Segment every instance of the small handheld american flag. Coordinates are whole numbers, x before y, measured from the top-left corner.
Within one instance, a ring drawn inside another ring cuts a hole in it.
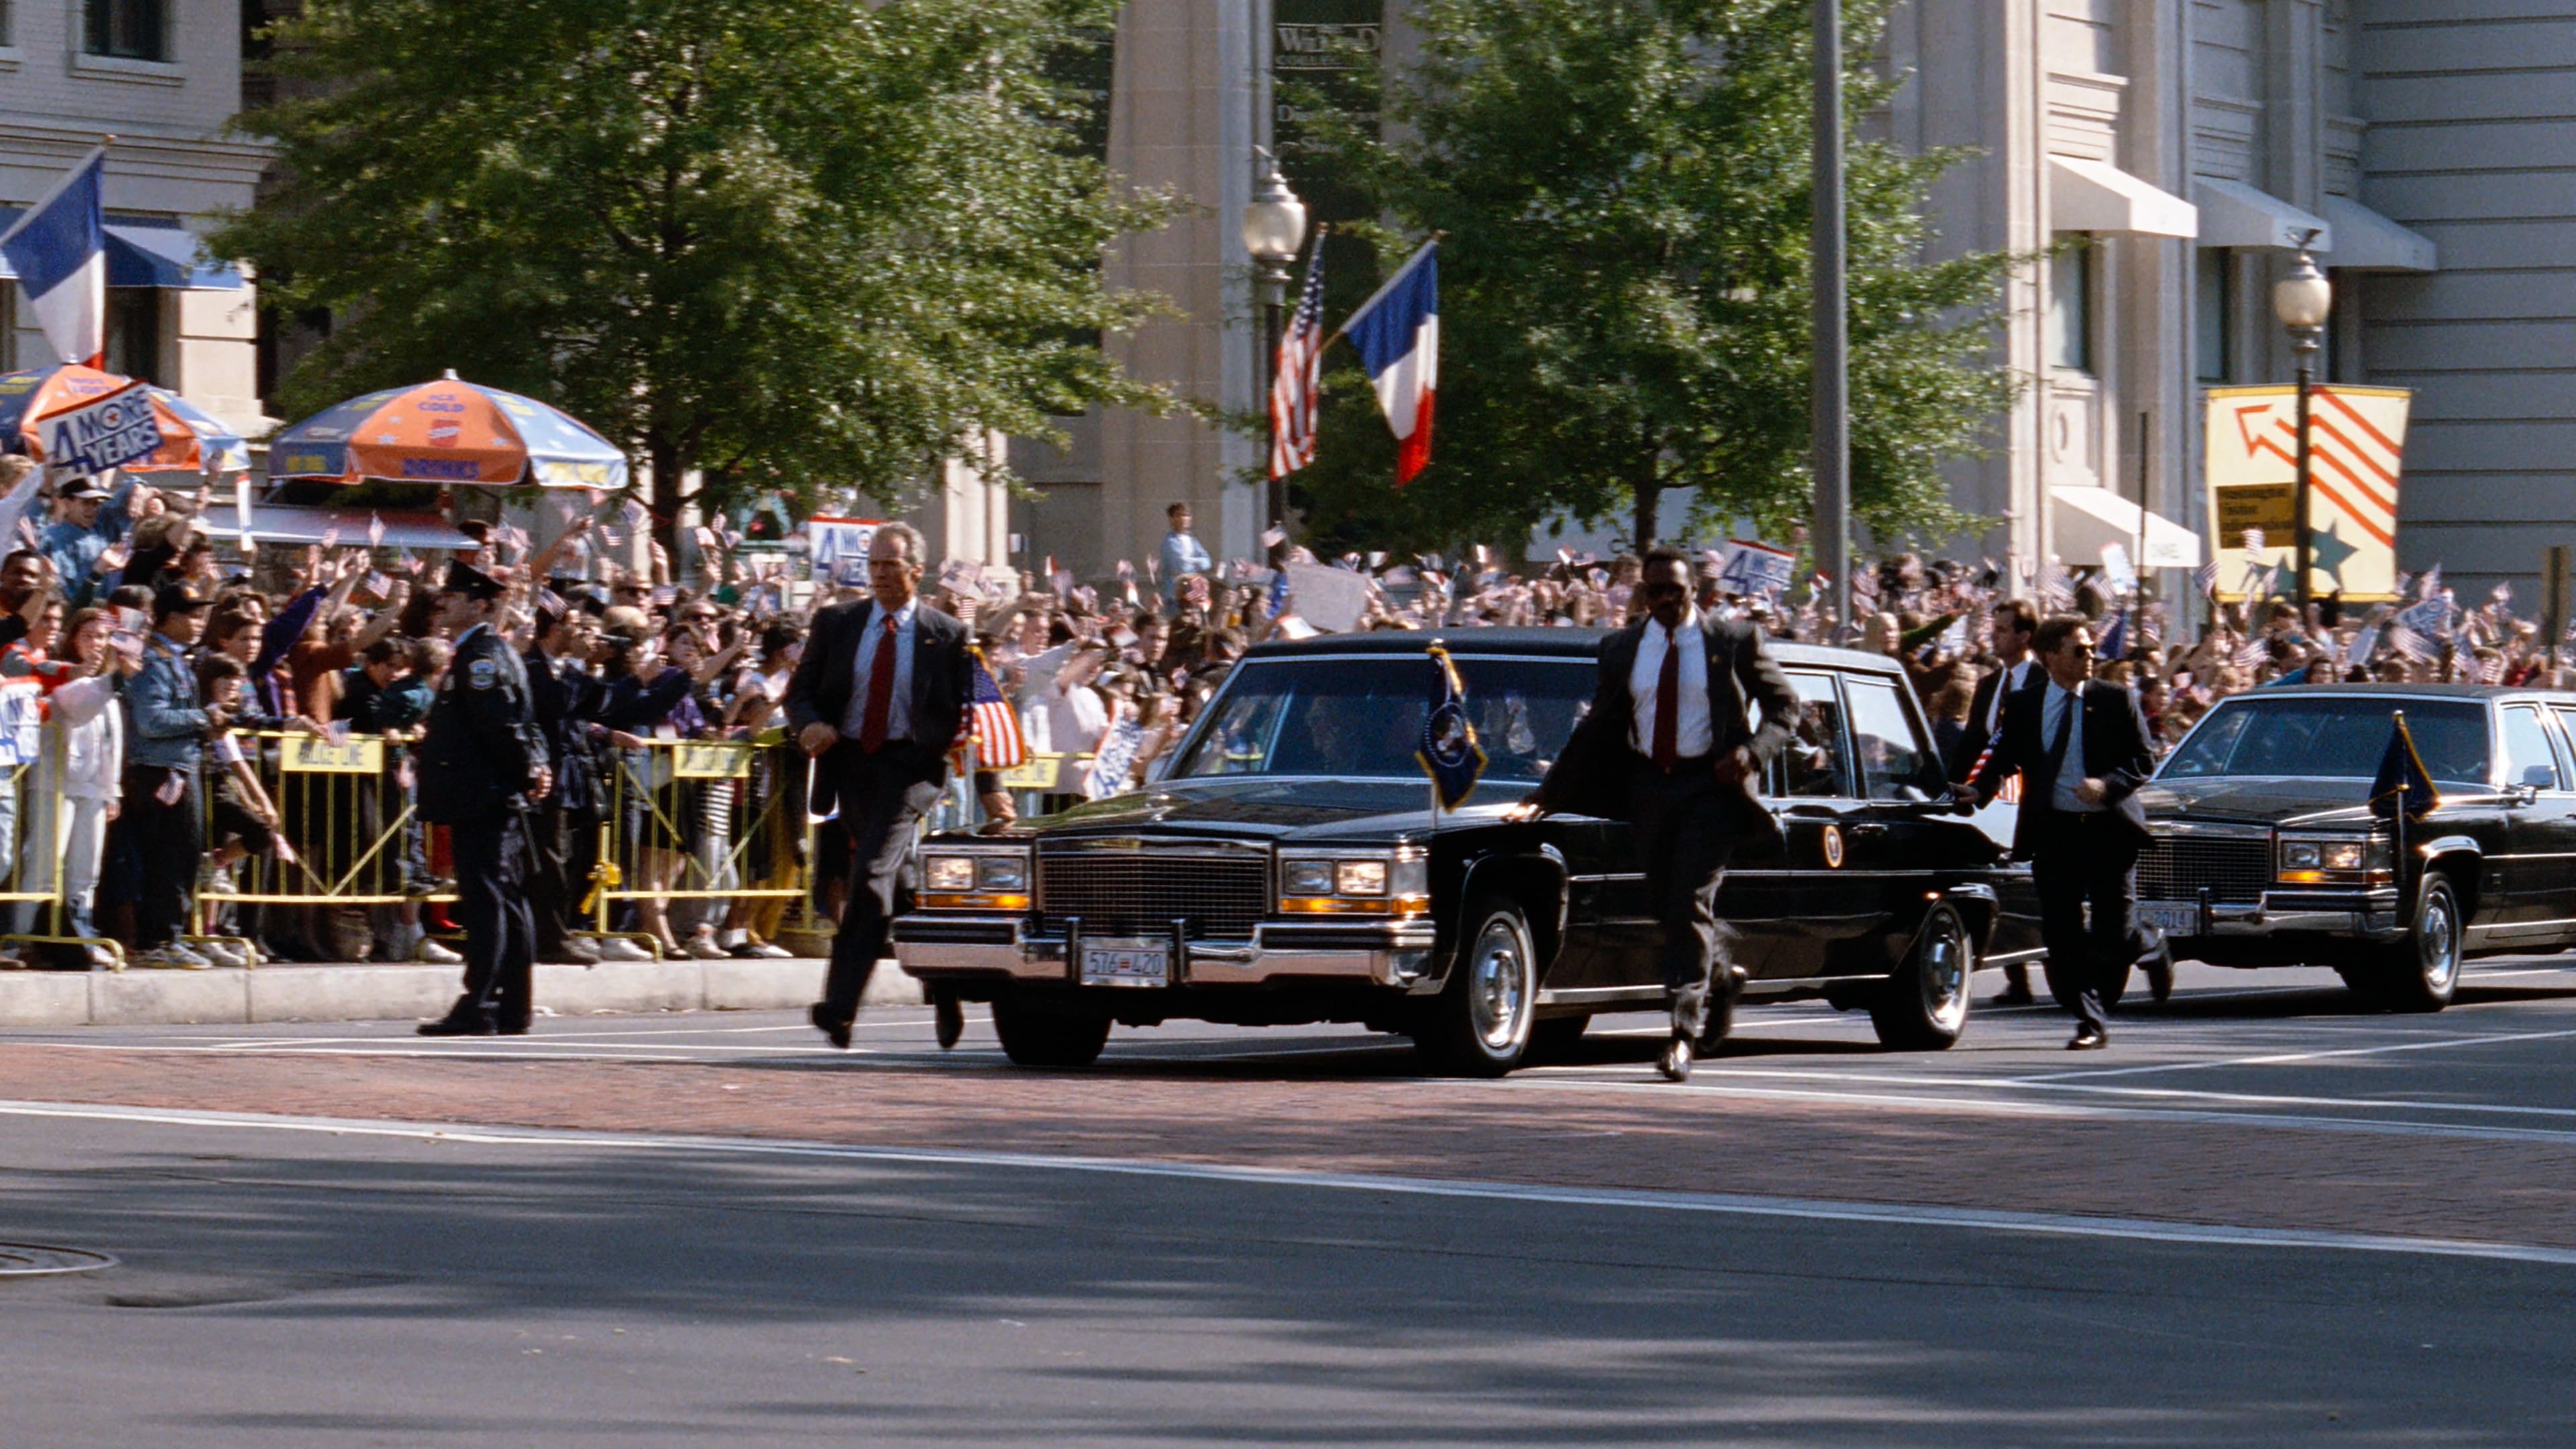
[[[978,743],[979,768],[999,770],[1014,768],[1026,763],[1027,752],[1016,714],[978,651],[971,655],[972,691],[970,709],[964,731]]]
[[[1279,342],[1269,407],[1273,441],[1268,476],[1277,479],[1312,463],[1316,455],[1320,361],[1327,339],[1321,324],[1323,303],[1324,245],[1319,229],[1295,311]]]

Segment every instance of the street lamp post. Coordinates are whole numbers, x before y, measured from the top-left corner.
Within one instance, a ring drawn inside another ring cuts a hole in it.
[[[1812,298],[1811,467],[1813,486],[1813,539],[1817,566],[1829,579],[1829,597],[1822,602],[1832,615],[1832,628],[1845,631],[1853,622],[1850,548],[1848,321],[1839,0],[1813,0],[1813,71],[1811,224]]]
[[[2332,285],[2315,264],[2307,247],[2317,233],[2305,233],[2293,271],[2274,285],[2273,301],[2276,317],[2290,334],[2296,366],[2295,431],[2295,514],[2294,595],[2303,627],[2311,598],[2312,534],[2310,523],[2311,475],[2310,414],[2316,355],[2332,303]]]
[[[1282,325],[1285,291],[1290,278],[1288,270],[1304,243],[1308,217],[1304,204],[1288,186],[1272,154],[1265,148],[1255,148],[1264,172],[1243,212],[1242,231],[1245,246],[1256,266],[1255,278],[1264,320],[1264,339],[1259,370],[1262,405],[1268,415]],[[1285,528],[1286,482],[1281,475],[1269,479],[1267,505],[1271,526]],[[1265,436],[1275,451],[1277,423],[1274,415]]]

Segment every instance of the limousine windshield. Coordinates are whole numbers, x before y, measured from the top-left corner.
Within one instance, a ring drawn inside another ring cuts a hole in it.
[[[1208,720],[1175,763],[1167,779],[1260,775],[1310,777],[1419,779],[1422,771],[1415,758],[1440,683],[1437,668],[1427,654],[1253,659],[1239,666]],[[1596,667],[1590,659],[1487,658],[1459,655],[1454,658],[1465,687],[1465,707],[1489,761],[1486,780],[1537,782],[1593,697]]]
[[[2482,786],[2490,772],[2488,731],[2485,705],[2473,701],[2322,695],[2283,690],[2275,694],[2240,695],[2221,702],[2177,750],[2159,773],[2164,778],[2247,776],[2372,779],[2390,739],[2394,711],[2404,709],[2410,733],[2429,773],[2438,781]]]

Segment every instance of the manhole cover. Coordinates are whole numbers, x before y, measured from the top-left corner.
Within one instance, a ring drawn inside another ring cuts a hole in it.
[[[0,1278],[65,1274],[93,1271],[114,1266],[118,1260],[110,1255],[82,1250],[31,1244],[0,1243]]]

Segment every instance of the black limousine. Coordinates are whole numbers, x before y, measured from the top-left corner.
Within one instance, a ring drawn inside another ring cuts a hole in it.
[[[2561,949],[2576,939],[2576,695],[2476,686],[2356,685],[2264,689],[2228,698],[2200,720],[2139,794],[2157,842],[2139,863],[2138,899],[2145,923],[2162,929],[2178,956],[2230,967],[2331,965],[2355,992],[2393,1009],[2439,1011],[2453,997],[2464,958],[2510,951]],[[2366,799],[2400,710],[2440,800],[2428,816],[2406,827],[2408,868],[2399,881],[2394,823],[2372,817]]]
[[[1490,1076],[1579,1036],[1594,1012],[1651,1008],[1663,1000],[1642,873],[1623,823],[1580,816],[1502,817],[1539,779],[1594,695],[1597,630],[1471,628],[1442,636],[1464,681],[1466,706],[1490,762],[1480,790],[1458,810],[1437,810],[1415,756],[1438,680],[1425,633],[1379,632],[1258,646],[1247,654],[1146,787],[1016,827],[1008,836],[934,835],[919,848],[915,908],[894,922],[895,952],[907,972],[965,999],[988,1001],[1005,1052],[1020,1064],[1066,1066],[1094,1060],[1114,1023],[1140,1027],[1178,1018],[1262,1025],[1344,1020],[1411,1037],[1439,1069]],[[1785,844],[1735,861],[1720,901],[1753,1002],[1804,997],[1869,1011],[1881,1041],[1894,1048],[1943,1049],[1967,1022],[1971,974],[1983,960],[2038,955],[2036,900],[1992,833],[1956,813],[1915,697],[1891,661],[1858,652],[1779,644],[1772,649],[1804,704],[1797,739],[1771,767],[1763,792],[1784,827]]]

